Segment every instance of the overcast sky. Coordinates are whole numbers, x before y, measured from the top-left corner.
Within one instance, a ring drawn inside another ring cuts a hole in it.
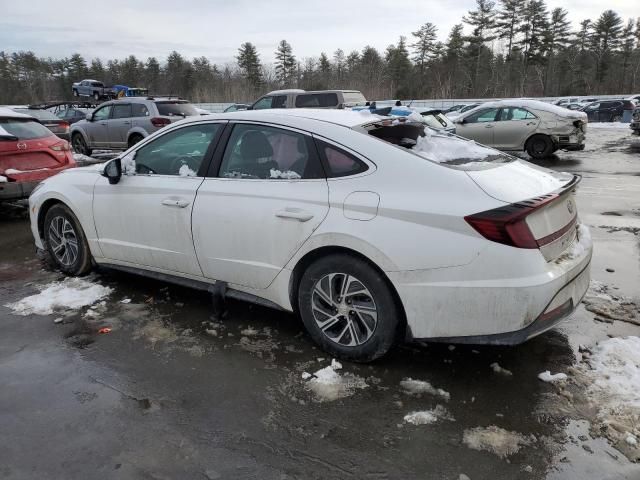
[[[204,56],[219,64],[233,62],[240,44],[249,40],[257,46],[263,62],[271,62],[277,43],[282,39],[289,40],[298,59],[316,55],[323,51],[331,55],[339,47],[347,53],[369,44],[382,51],[402,34],[408,37],[425,22],[431,22],[438,26],[440,39],[444,41],[451,28],[469,10],[474,8],[475,0],[249,0],[140,0],[108,1],[80,0],[69,2],[42,0],[0,0],[0,51],[33,50],[39,57],[66,57],[77,51],[87,58],[99,57],[103,59],[124,58],[132,53],[143,60],[152,55],[163,61],[173,49],[189,57]],[[550,9],[559,6],[567,9],[574,24],[584,19],[595,19],[606,8],[615,9],[625,20],[640,13],[639,0],[547,0]]]

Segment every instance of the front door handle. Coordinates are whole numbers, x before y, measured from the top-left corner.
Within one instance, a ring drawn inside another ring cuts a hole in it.
[[[314,215],[310,212],[299,209],[285,209],[276,212],[275,215],[279,218],[288,218],[297,220],[301,222],[306,222],[313,218]]]
[[[489,124],[484,127],[486,128],[492,128],[495,126],[491,124]]]
[[[187,207],[190,203],[189,201],[176,199],[163,199],[161,203],[162,205],[172,207],[183,208]]]
[[[125,125],[129,125],[132,123],[129,121],[124,121],[123,124]]]

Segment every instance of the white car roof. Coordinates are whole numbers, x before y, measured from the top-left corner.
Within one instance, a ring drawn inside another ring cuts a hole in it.
[[[372,114],[368,110],[356,111],[337,109],[314,109],[293,108],[289,109],[277,109],[249,110],[216,114],[209,116],[195,117],[191,117],[191,121],[214,117],[218,119],[233,120],[258,120],[266,121],[279,119],[291,123],[295,118],[316,120],[346,127],[351,128],[378,120],[383,117]]]
[[[5,118],[16,118],[31,119],[35,119],[32,116],[17,112],[9,108],[4,107],[0,107],[0,117]]]

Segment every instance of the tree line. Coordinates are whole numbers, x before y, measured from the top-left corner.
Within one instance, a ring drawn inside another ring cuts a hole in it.
[[[176,51],[171,52],[163,64],[155,56],[143,60],[131,55],[124,59],[103,60],[95,58],[88,61],[77,53],[63,59],[41,58],[31,51],[9,52],[0,51],[0,104],[37,103],[48,99],[71,99],[71,83],[86,78],[100,79],[106,83],[147,87],[152,93],[178,95],[196,102],[250,102],[267,91],[280,88],[299,88],[310,90],[336,88],[359,89],[370,99],[397,98],[464,98],[616,94],[640,92],[640,18],[623,20],[614,10],[606,10],[595,20],[583,19],[577,28],[572,28],[569,13],[563,8],[549,9],[543,0],[476,0],[476,6],[453,27],[444,41],[438,40],[438,26],[428,21],[381,52],[370,46],[347,53],[341,49],[314,57],[296,57],[292,45],[284,39],[278,43],[274,63],[263,63],[255,45],[250,42],[241,43],[234,61],[224,65],[213,64],[205,56],[189,59]]]

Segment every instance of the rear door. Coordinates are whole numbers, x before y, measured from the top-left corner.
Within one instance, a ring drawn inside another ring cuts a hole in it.
[[[589,121],[594,122],[598,122],[599,120],[599,114],[600,104],[598,101],[597,103],[593,103],[586,106],[583,111],[587,114],[588,120]]]
[[[479,143],[491,146],[494,144],[494,129],[497,122],[497,118],[499,110],[498,108],[492,108],[490,109],[484,109],[474,113],[464,118],[462,123],[456,123],[456,133],[466,138],[474,140]]]
[[[263,289],[269,286],[276,276],[324,219],[329,210],[328,187],[312,138],[303,132],[293,129],[253,123],[235,123],[224,151],[216,152],[218,167],[211,178],[206,178],[199,189],[193,213],[193,231],[195,247],[204,275],[209,278],[257,289]]]
[[[502,108],[498,116],[499,121],[496,122],[493,131],[494,135],[493,146],[496,148],[506,150],[523,150],[525,140],[537,130],[540,121],[533,113],[523,108],[509,107],[507,108]]]
[[[108,136],[110,148],[127,148],[127,135],[131,127],[131,119],[132,107],[130,103],[117,103],[113,105],[110,119],[107,121],[108,125]]]

